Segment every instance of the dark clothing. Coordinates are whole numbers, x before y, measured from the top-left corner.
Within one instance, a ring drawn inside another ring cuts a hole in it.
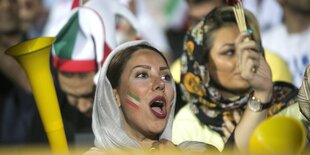
[[[2,144],[18,144],[27,142],[28,136],[29,131],[30,133],[31,127],[32,119],[35,115],[36,108],[34,99],[32,95],[33,94],[28,94],[24,92],[24,91],[17,87],[13,87],[5,97],[2,104],[3,108],[1,126],[1,132],[0,139]]]
[[[0,144],[6,144],[4,145],[13,144],[48,144],[47,136],[44,130],[42,122],[32,94],[28,94],[19,88],[15,86],[7,90],[7,95],[3,97],[2,110],[1,117],[2,119],[0,127]],[[67,141],[70,144],[74,144],[75,140],[76,133],[83,133],[87,132],[92,134],[91,123],[91,118],[86,116],[78,111],[75,107],[70,106],[67,101],[64,93],[60,89],[58,79],[54,77],[54,82],[56,91],[63,120]],[[56,72],[52,69],[52,75],[56,75]]]

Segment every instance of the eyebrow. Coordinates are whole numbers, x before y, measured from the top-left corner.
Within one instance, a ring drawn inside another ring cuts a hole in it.
[[[170,68],[167,67],[160,67],[160,70],[166,70]]]
[[[229,47],[234,47],[234,43],[225,43],[224,45],[220,46],[220,49],[224,48],[228,46]]]
[[[222,46],[234,46],[234,43],[226,43]]]
[[[151,66],[145,65],[138,65],[134,67],[133,68],[133,69],[138,68],[143,68],[151,70]],[[158,69],[163,70],[169,69],[169,68],[165,66],[166,67],[161,67]]]

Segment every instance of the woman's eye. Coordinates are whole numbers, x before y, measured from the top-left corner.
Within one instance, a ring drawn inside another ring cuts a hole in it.
[[[230,50],[226,50],[223,54],[223,55],[232,56],[235,52],[235,50],[233,49],[228,49]]]
[[[167,74],[163,76],[162,75],[161,79],[167,81],[171,81],[171,79],[172,79],[170,74]]]
[[[136,77],[139,78],[147,78],[148,77],[147,73],[143,72],[141,73],[137,73]]]

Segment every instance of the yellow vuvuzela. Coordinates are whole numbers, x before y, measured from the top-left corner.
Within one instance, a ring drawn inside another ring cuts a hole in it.
[[[53,152],[60,153],[68,153],[68,147],[64,131],[63,124],[58,102],[54,85],[50,69],[49,59],[51,46],[56,39],[53,37],[41,37],[43,38],[38,38],[27,40],[9,48],[5,53],[15,58],[19,62],[25,71],[27,75],[32,88],[32,90],[39,112],[42,121],[49,141],[50,146]]]

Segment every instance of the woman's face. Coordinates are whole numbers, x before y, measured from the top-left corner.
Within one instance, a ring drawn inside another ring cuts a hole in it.
[[[132,136],[155,138],[162,132],[166,125],[173,101],[174,94],[173,85],[171,74],[169,69],[163,58],[157,53],[148,49],[140,49],[132,55],[127,63],[121,76],[120,83],[116,93],[116,98],[124,114],[126,131]]]
[[[222,87],[221,91],[227,92],[229,94],[236,94],[247,91],[250,86],[248,82],[242,78],[239,70],[237,66],[238,59],[237,54],[235,50],[235,46],[234,42],[239,34],[239,30],[237,25],[227,25],[223,27],[216,31],[213,35],[214,40],[212,48],[210,51],[209,59],[207,65],[208,70],[213,80],[215,80],[220,87]],[[225,98],[225,94],[221,93]]]

